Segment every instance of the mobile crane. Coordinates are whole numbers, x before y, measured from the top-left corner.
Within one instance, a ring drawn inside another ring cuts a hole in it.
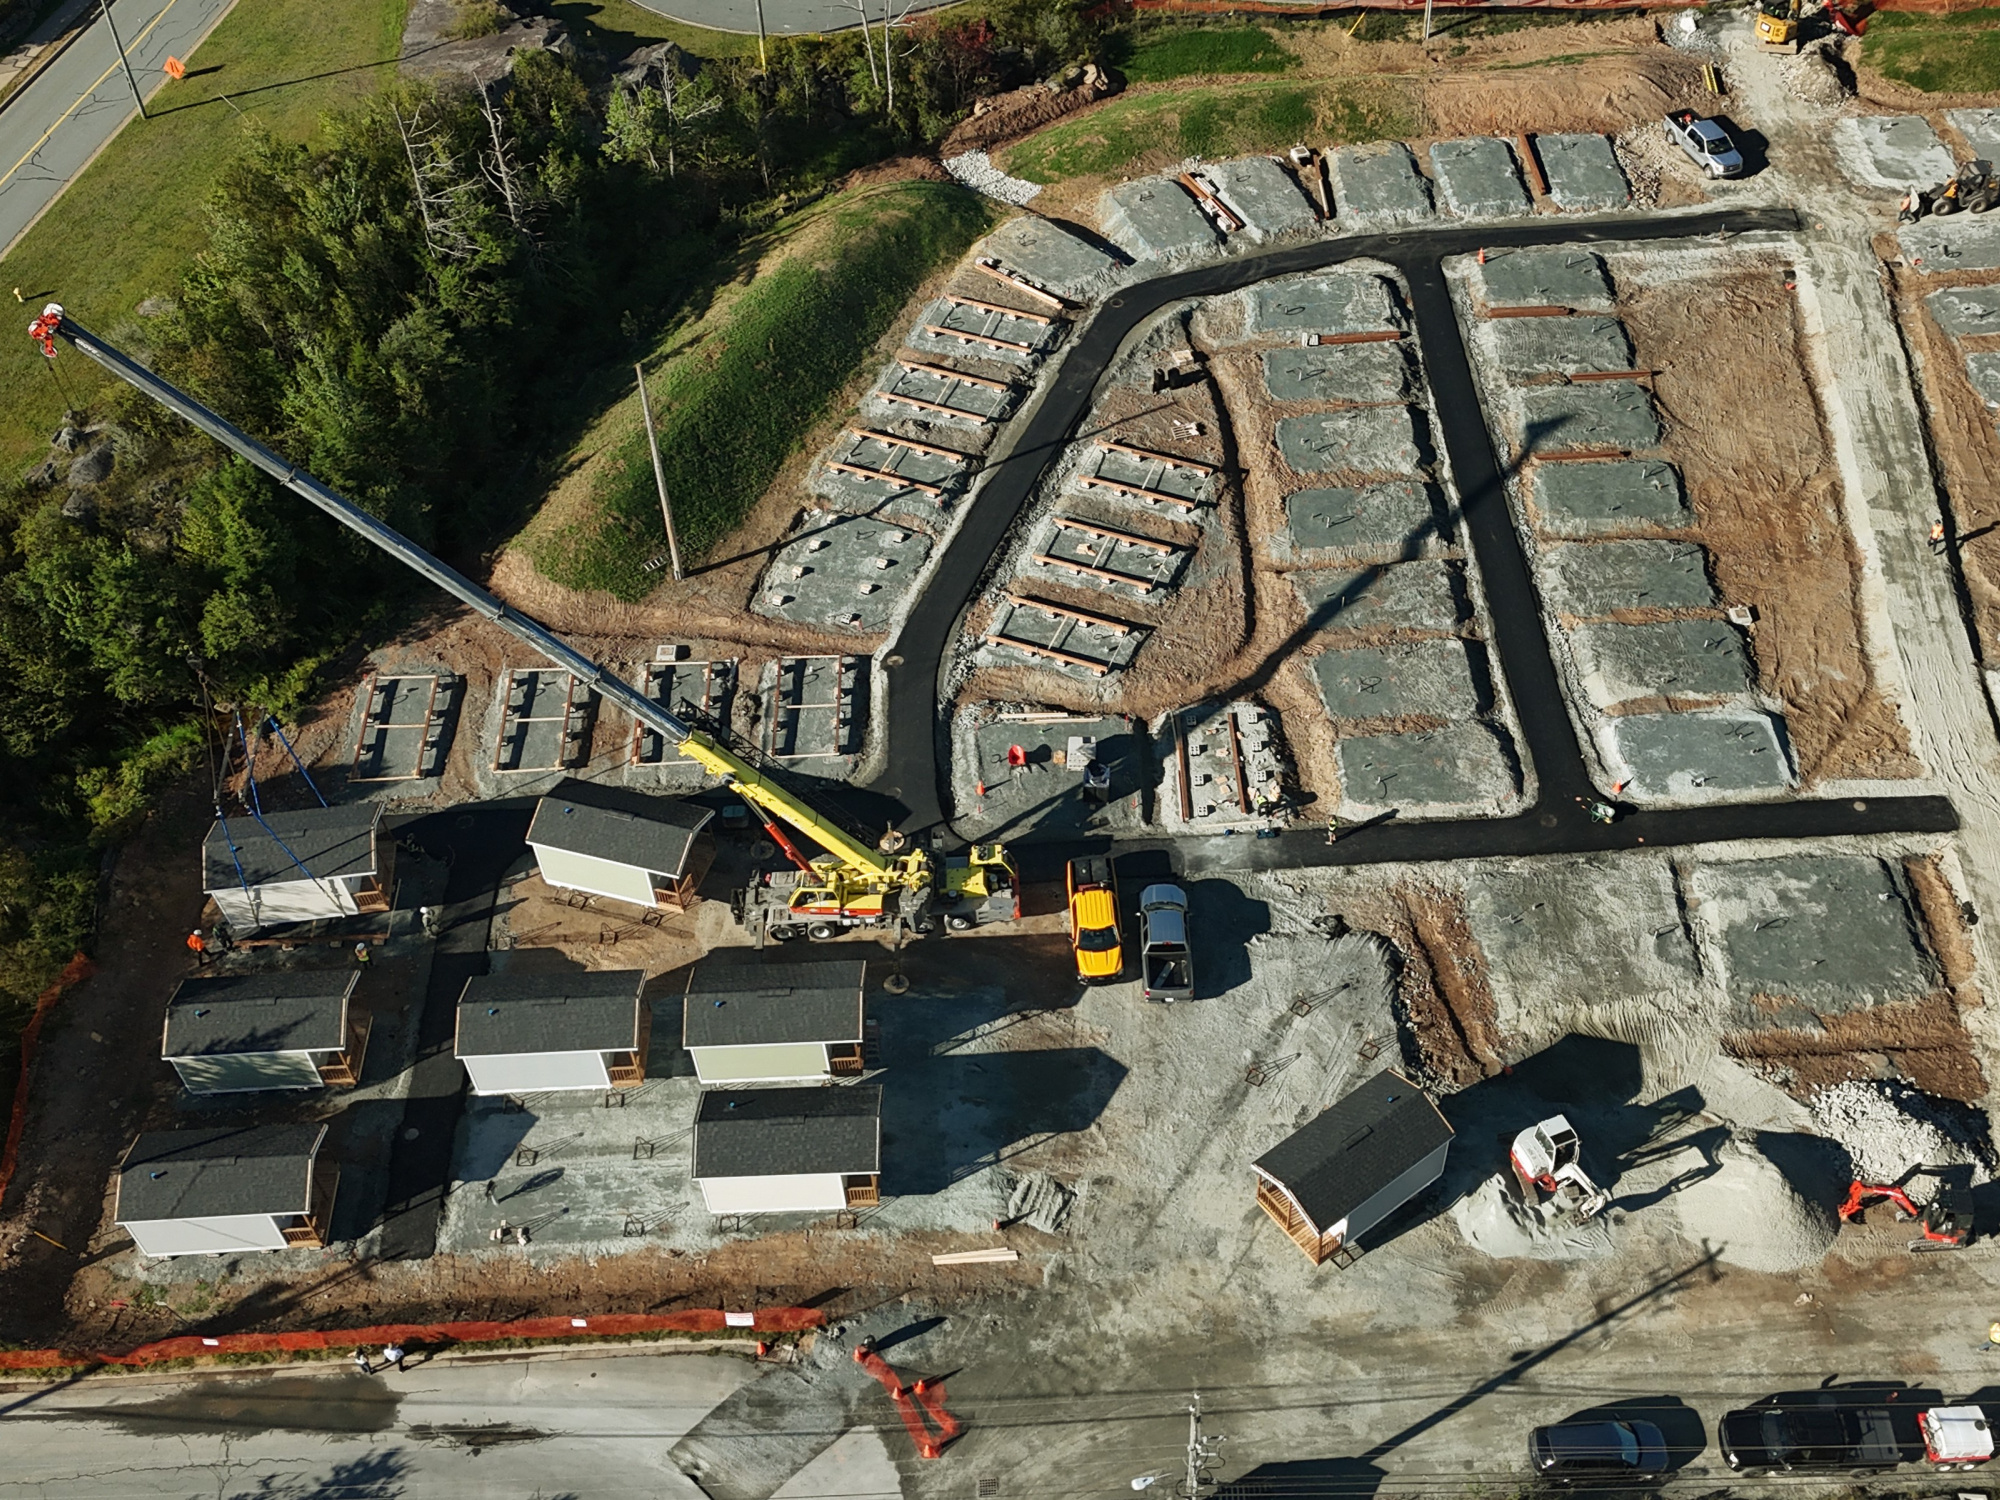
[[[642,723],[739,794],[795,868],[788,872],[761,872],[731,900],[737,919],[759,937],[822,939],[856,928],[904,925],[917,932],[929,932],[940,918],[951,931],[1019,917],[1018,882],[1012,859],[1002,844],[973,844],[964,855],[939,858],[892,829],[872,849],[702,729],[697,729],[591,660],[535,620],[517,611],[80,325],[52,302],[29,326],[30,335],[53,360],[58,338],[184,419],[562,668]],[[787,825],[826,852],[810,857],[781,825]]]

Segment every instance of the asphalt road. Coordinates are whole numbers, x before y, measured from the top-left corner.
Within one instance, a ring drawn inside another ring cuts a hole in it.
[[[764,31],[769,35],[814,34],[851,28],[861,23],[863,12],[854,0],[760,0]],[[754,34],[759,30],[759,0],[636,0],[645,8],[673,19],[717,30]],[[897,18],[946,5],[956,0],[893,0],[893,16]],[[883,20],[885,0],[863,0],[867,22],[879,27]]]
[[[137,111],[109,29],[100,17],[56,62],[0,109],[0,254],[4,254]],[[149,96],[166,80],[162,68],[169,55],[185,60],[234,0],[117,0],[112,14],[142,91]]]

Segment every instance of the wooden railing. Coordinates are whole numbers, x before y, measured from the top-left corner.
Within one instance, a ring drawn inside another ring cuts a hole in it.
[[[607,1069],[613,1088],[627,1088],[636,1087],[644,1082],[645,1068],[643,1060],[634,1052],[612,1053],[607,1059]]]
[[[847,1207],[852,1208],[877,1206],[880,1202],[879,1175],[870,1175],[849,1177],[844,1180]]]
[[[1312,1224],[1300,1214],[1288,1196],[1261,1177],[1257,1177],[1257,1200],[1259,1205],[1316,1265],[1322,1263],[1340,1247],[1338,1241],[1328,1245]]]
[[[329,1087],[349,1087],[357,1084],[363,1067],[368,1039],[372,1030],[372,1013],[363,1013],[351,1019],[344,1050],[331,1058],[317,1063],[322,1084]]]
[[[391,897],[390,893],[379,880],[372,878],[357,887],[353,892],[358,912],[362,914],[375,914],[389,911]]]
[[[858,1076],[864,1071],[864,1064],[861,1045],[857,1044],[833,1045],[829,1047],[830,1070],[833,1076]]]

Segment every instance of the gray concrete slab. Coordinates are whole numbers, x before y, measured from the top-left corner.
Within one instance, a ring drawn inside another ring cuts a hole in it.
[[[1966,370],[1973,386],[1990,410],[2000,406],[2000,352],[1982,351],[1966,355]]]
[[[1417,473],[1426,457],[1418,442],[1412,409],[1402,406],[1356,408],[1282,418],[1276,425],[1276,441],[1286,463],[1297,473],[1344,472],[1363,474],[1405,475]]]
[[[839,759],[858,755],[863,748],[869,695],[868,675],[871,658],[845,655],[787,657],[767,664],[760,678],[764,751],[778,759],[798,761]]]
[[[1607,136],[1587,134],[1544,134],[1535,136],[1532,143],[1541,161],[1552,201],[1565,212],[1600,212],[1625,208],[1630,203],[1630,188]]]
[[[1858,186],[1901,193],[1912,187],[1932,188],[1956,173],[1956,159],[1921,115],[1863,115],[1838,117],[1831,123],[1835,160]]]
[[[1139,826],[1143,818],[1142,793],[1156,778],[1146,738],[1123,716],[1021,715],[995,718],[982,704],[960,710],[954,722],[955,775],[968,832],[979,838],[1024,832],[1071,833]],[[1109,799],[1100,803],[1084,795],[1084,767],[1092,756],[1110,771]],[[1026,766],[1010,767],[1008,751],[1018,745],[1025,754]]]
[[[1018,273],[1041,287],[1071,299],[1085,299],[1119,268],[1119,262],[1103,248],[1036,214],[1023,214],[1002,225],[982,243],[976,254],[998,260],[1003,268]]]
[[[1157,804],[1160,823],[1171,832],[1212,832],[1273,826],[1273,817],[1259,809],[1277,803],[1292,769],[1276,714],[1259,704],[1242,701],[1231,704],[1206,703],[1179,709],[1154,721],[1153,736],[1162,769]],[[1183,762],[1188,782],[1184,799],[1182,787]]]
[[[1441,560],[1424,560],[1374,568],[1301,569],[1289,573],[1289,580],[1307,612],[1308,625],[1323,631],[1366,631],[1401,629],[1447,632],[1455,628],[1464,613],[1464,584],[1457,565]]]
[[[1966,108],[1946,111],[1945,118],[1948,124],[1964,138],[1974,157],[2000,162],[2000,110],[1988,108]]]
[[[1602,450],[1637,451],[1659,446],[1661,429],[1647,392],[1635,382],[1621,381],[1536,387],[1520,391],[1518,420],[1523,424],[1516,440],[1521,451],[1537,454]]]
[[[1089,486],[1086,481],[1094,477],[1191,501],[1201,501],[1207,498],[1214,482],[1214,476],[1204,476],[1194,470],[1116,450],[1093,447],[1072,478],[1072,483],[1094,495],[1118,498],[1117,492]],[[1180,513],[1179,507],[1169,507],[1169,513]],[[1143,501],[1134,499],[1132,503],[1144,505]]]
[[[1623,459],[1598,462],[1539,463],[1533,467],[1530,488],[1535,521],[1545,530],[1560,536],[1589,536],[1639,527],[1675,529],[1693,524],[1678,471],[1666,461],[1650,459]]]
[[[1693,543],[1661,540],[1617,540],[1600,542],[1552,544],[1541,550],[1538,578],[1550,608],[1557,612],[1587,618],[1629,609],[1713,607],[1717,596],[1709,577],[1705,549]]]
[[[731,658],[710,661],[688,658],[646,663],[636,683],[643,695],[667,707],[671,713],[689,715],[697,722],[730,723],[738,680],[738,660]],[[633,767],[689,767],[697,764],[664,741],[664,737],[650,727],[634,723]]]
[[[1014,389],[994,390],[986,385],[957,380],[928,370],[910,370],[899,362],[889,364],[865,401],[870,413],[892,421],[921,417],[955,434],[940,443],[949,446],[960,430],[988,431],[1011,412],[1018,393]],[[983,381],[1006,383],[1013,370],[990,366],[986,369],[966,370]],[[935,361],[939,370],[963,368],[967,361],[948,356]]]
[[[1406,400],[1412,392],[1415,371],[1400,341],[1269,350],[1263,356],[1264,381],[1273,399],[1281,401],[1384,403]]]
[[[1941,218],[1928,218],[1898,229],[1898,238],[1907,262],[1927,275],[1957,271],[2000,269],[2000,212],[1981,215],[1960,214]]]
[[[1221,235],[1183,188],[1168,179],[1155,177],[1123,183],[1107,191],[1100,203],[1100,217],[1106,236],[1136,260],[1159,260],[1212,249],[1221,242]]]
[[[1626,780],[1625,795],[1637,799],[1689,799],[1711,794],[1783,789],[1795,782],[1781,721],[1760,710],[1747,708],[1701,712],[1624,715],[1604,719],[1598,734],[1605,760]]]
[[[1570,636],[1571,647],[1591,702],[1604,709],[1629,701],[1655,697],[1712,697],[1746,692],[1753,677],[1741,634],[1727,622],[1708,620],[1678,620],[1651,624],[1594,623],[1578,627]]]
[[[1929,295],[1925,300],[1932,316],[1945,332],[1954,336],[2000,333],[2000,286],[1965,286],[1947,288]]]
[[[1576,316],[1495,319],[1487,323],[1484,330],[1493,347],[1497,364],[1509,376],[1625,371],[1633,369],[1633,349],[1618,318],[1604,315]]]
[[[1490,306],[1557,306],[1584,308],[1609,304],[1613,291],[1602,259],[1590,251],[1571,247],[1546,247],[1487,251],[1485,261],[1477,266],[1483,301]]]
[[[969,356],[1017,369],[1024,366],[1032,370],[1061,340],[1069,326],[1061,320],[1042,323],[939,300],[928,305],[905,339],[910,348],[926,355]]]
[[[1408,147],[1400,141],[1380,141],[1364,145],[1339,147],[1330,154],[1329,160],[1338,216],[1376,224],[1409,223],[1431,218],[1433,211],[1431,190]]]
[[[846,434],[823,454],[809,476],[809,489],[839,512],[936,530],[943,526],[950,506],[969,484],[981,461],[969,452],[956,463],[944,457],[872,438]],[[921,441],[932,448],[947,446],[938,439],[950,435],[927,431]],[[853,473],[853,469],[869,470],[866,474]]]
[[[1483,706],[1465,642],[1454,638],[1360,647],[1332,648],[1313,658],[1311,664],[1329,714],[1337,720],[1364,720],[1418,715],[1444,719],[1464,719],[1478,712]]]
[[[799,536],[781,549],[761,580],[752,608],[770,618],[817,625],[841,631],[875,634],[888,628],[892,614],[916,584],[933,545],[930,537],[913,528],[867,517],[819,513]]]
[[[1096,522],[1084,523],[1096,529],[1059,525],[1055,516],[1037,525],[1028,554],[1027,574],[1080,587],[1099,589],[1118,597],[1133,599],[1164,599],[1188,558],[1189,549],[1176,546],[1161,547],[1101,534],[1106,529]]]
[[[390,674],[373,674],[366,695],[357,694],[350,743],[355,746],[349,782],[388,782],[416,780],[441,774],[455,733],[457,715],[467,688],[464,679],[448,673]]]
[[[989,663],[1019,665],[1023,660],[1087,681],[1097,681],[1129,664],[1146,637],[1143,629],[1116,630],[1090,621],[1078,620],[1031,602],[1002,604],[988,632],[1005,640],[988,642],[980,654]],[[1037,654],[1035,648],[1058,651],[1105,668],[1103,672]],[[1115,618],[1115,612],[1107,609],[1106,618]]]
[[[1351,269],[1260,282],[1248,290],[1247,331],[1252,334],[1315,332],[1326,334],[1356,333],[1410,326],[1398,292],[1385,277]]]
[[[1505,140],[1484,137],[1437,141],[1428,148],[1434,176],[1445,206],[1454,214],[1465,217],[1510,217],[1528,214],[1533,209],[1511,147]]]
[[[1424,731],[1341,739],[1336,746],[1342,784],[1341,811],[1363,815],[1390,808],[1406,811],[1427,808],[1493,808],[1518,792],[1519,782],[1511,749],[1497,730],[1481,722]]]
[[[1328,488],[1296,491],[1285,498],[1290,541],[1301,552],[1325,551],[1361,560],[1411,556],[1449,540],[1449,531],[1441,511],[1441,499],[1431,487],[1416,481],[1391,481],[1357,488]]]
[[[1222,199],[1244,223],[1244,232],[1253,240],[1260,242],[1315,231],[1319,219],[1294,178],[1270,157],[1258,156],[1202,165],[1202,171]]]
[[[492,769],[499,773],[527,773],[556,770],[579,763],[587,754],[594,696],[586,686],[574,682],[569,672],[548,668],[515,669],[497,682],[502,708]]]
[[[1717,940],[1725,958],[1725,985],[1745,1024],[1812,1026],[1815,1017],[1920,996],[1934,983],[1934,967],[1920,939],[1903,878],[1882,860],[1862,856],[1812,855],[1699,865],[1693,873],[1692,888],[1700,898],[1695,917]]]
[[[1538,1009],[1546,1010],[1552,956],[1610,1003],[1690,986],[1700,975],[1693,942],[1685,926],[1672,866],[1664,859],[1599,857],[1472,866],[1464,887],[1467,923],[1485,958],[1504,1033],[1522,1031],[1521,1018]],[[1607,891],[1616,891],[1620,920],[1603,920]]]

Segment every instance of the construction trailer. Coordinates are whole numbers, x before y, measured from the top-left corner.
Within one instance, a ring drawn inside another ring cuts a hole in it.
[[[602,896],[644,907],[686,908],[694,903],[696,887],[714,860],[714,847],[704,830],[713,816],[712,809],[681,799],[651,797],[574,781],[539,801],[526,839],[536,854],[541,878],[552,887]]]
[[[371,804],[222,817],[213,824],[203,845],[204,890],[217,906],[231,933],[240,935],[278,926],[387,912],[393,896],[393,843],[381,829],[382,808]]]
[[[836,1211],[874,1206],[880,1202],[881,1086],[857,1083],[849,1086],[708,1091],[700,1096],[693,1136],[693,1175],[709,1211],[716,1215]]]
[[[357,969],[295,970],[191,977],[177,986],[168,1003],[161,1051],[190,1093],[201,1095],[268,1090],[350,1086],[358,1082],[370,1027],[369,1014],[353,1012],[351,1001],[360,975]]]
[[[1386,1069],[1324,1111],[1252,1164],[1258,1203],[1316,1266],[1352,1250],[1356,1241],[1440,1177],[1454,1132],[1433,1101],[1409,1080]]]
[[[642,1000],[645,970],[626,970],[473,976],[465,984],[457,1010],[455,1054],[466,1068],[474,1094],[493,1095],[630,1088],[644,1082],[650,1033],[650,1009]]]
[[[127,1152],[119,1171],[114,1222],[129,1232],[141,1253],[153,1257],[324,1247],[338,1185],[338,1168],[321,1155],[327,1127],[323,1122],[268,1126],[231,1126],[142,1133]]]
[[[682,1041],[703,1084],[803,1082],[859,1076],[863,1068],[865,961],[849,960],[791,963],[725,964],[710,960],[694,968],[685,995]]]

